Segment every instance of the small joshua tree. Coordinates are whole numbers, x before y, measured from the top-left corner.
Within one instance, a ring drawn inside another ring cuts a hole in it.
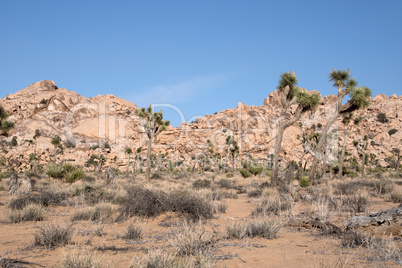
[[[125,153],[128,154],[127,170],[126,171],[127,175],[129,172],[130,162],[132,153],[132,149],[130,148],[126,148]]]
[[[238,154],[240,149],[236,141],[235,141],[233,136],[227,136],[226,141],[227,146],[228,144],[228,153],[232,158],[232,165],[233,173],[235,170],[235,159]]]
[[[144,108],[136,110],[136,114],[141,118],[142,118],[144,122],[143,126],[146,133],[149,139],[147,152],[146,171],[145,177],[148,181],[150,179],[151,163],[151,158],[152,144],[155,137],[163,131],[167,129],[170,124],[170,120],[163,120],[163,115],[162,110],[159,112],[153,112],[151,105],[146,109]]]
[[[55,148],[54,157],[54,162],[55,164],[57,160],[58,148],[59,147],[61,146],[61,139],[57,134],[56,136],[52,138],[51,143],[54,147]]]
[[[8,114],[1,105],[0,107],[0,135],[7,136],[8,136],[8,132],[13,128],[14,128],[15,124],[14,123],[7,120],[5,119],[7,119],[9,115]]]

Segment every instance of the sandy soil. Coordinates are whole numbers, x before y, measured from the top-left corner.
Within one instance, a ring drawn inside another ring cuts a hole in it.
[[[176,228],[173,223],[183,221],[180,217],[173,212],[166,213],[154,218],[140,218],[144,233],[143,238],[138,241],[127,241],[122,237],[128,225],[135,217],[122,222],[116,222],[112,219],[103,222],[81,221],[70,222],[71,217],[78,210],[87,205],[74,203],[47,207],[45,220],[37,222],[27,222],[11,223],[8,216],[11,210],[8,205],[15,195],[8,195],[7,179],[3,179],[1,183],[2,189],[0,193],[0,258],[29,262],[26,266],[21,265],[16,267],[58,267],[62,265],[64,257],[73,252],[85,253],[92,252],[97,257],[102,258],[102,264],[107,267],[128,267],[133,264],[133,258],[140,258],[153,249],[159,250],[174,251],[171,245],[172,231]],[[237,221],[243,222],[251,218],[251,213],[258,204],[259,199],[250,197],[245,193],[240,193],[237,199],[223,199],[228,205],[226,212],[216,215],[214,219],[203,221],[203,227],[210,233],[216,231],[217,241],[213,255],[216,260],[216,267],[398,267],[397,263],[391,260],[377,261],[370,260],[370,252],[361,247],[353,248],[346,248],[341,246],[341,240],[334,236],[322,236],[316,228],[292,227],[286,226],[286,222],[292,217],[314,213],[315,206],[313,202],[298,202],[291,211],[280,216],[270,216],[281,221],[285,226],[276,239],[248,238],[239,240],[226,238],[226,226],[230,223]],[[48,223],[73,224],[74,234],[72,241],[69,245],[48,250],[40,246],[34,246],[34,234],[38,231],[38,227]],[[401,224],[395,225],[385,225],[377,227],[367,228],[366,232],[375,234],[379,237],[390,234],[401,237]],[[370,208],[365,214],[375,211],[382,211],[399,205],[386,200],[385,196],[381,197],[370,196]],[[352,216],[350,212],[335,211],[330,213],[329,221],[342,228],[343,222]],[[401,251],[401,239],[395,239],[396,249]],[[119,205],[113,204],[116,211],[113,218],[118,215]],[[37,184],[37,190],[45,179],[40,179]]]

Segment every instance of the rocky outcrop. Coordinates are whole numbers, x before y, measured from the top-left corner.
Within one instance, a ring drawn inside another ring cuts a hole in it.
[[[110,95],[87,98],[69,90],[57,87],[53,81],[46,80],[35,83],[16,93],[7,95],[0,103],[10,115],[9,119],[16,123],[16,128],[11,131],[9,137],[0,137],[1,150],[0,157],[15,168],[26,169],[33,165],[35,161],[40,165],[45,165],[51,160],[56,149],[51,143],[51,139],[56,135],[60,136],[64,144],[62,153],[58,153],[58,161],[71,160],[82,166],[93,154],[102,154],[107,158],[106,166],[125,168],[128,158],[125,149],[129,147],[134,151],[139,147],[146,147],[147,140],[139,118],[135,115],[136,105],[123,99]],[[213,115],[207,115],[198,119],[196,123],[183,123],[177,128],[171,127],[157,136],[154,152],[168,153],[173,160],[191,162],[193,156],[201,152],[208,139],[213,143],[215,151],[223,155],[226,155],[226,136],[233,135],[240,146],[240,154],[250,153],[255,158],[265,158],[272,153],[277,131],[277,123],[280,112],[280,100],[278,91],[272,91],[264,101],[262,106],[250,106],[240,103],[235,108],[225,110]],[[348,151],[358,157],[358,153],[353,145],[353,140],[359,140],[367,134],[372,141],[366,153],[373,154],[385,165],[384,158],[392,155],[391,149],[401,146],[402,130],[390,136],[387,131],[393,128],[401,130],[402,122],[402,96],[387,98],[383,93],[373,98],[370,106],[366,111],[357,111],[356,116],[363,115],[364,119],[359,127],[354,127],[348,143]],[[299,137],[303,129],[308,130],[320,124],[324,125],[334,109],[336,95],[322,97],[321,104],[314,113],[310,113],[302,118],[302,126],[296,124],[286,130],[282,145],[283,158],[287,161],[291,160],[300,161],[303,151]],[[343,126],[339,120],[333,125],[331,150],[336,151],[343,140]],[[385,112],[389,119],[389,123],[381,123],[376,120],[376,114]],[[18,145],[13,148],[10,144],[13,135],[17,137]],[[292,117],[297,106],[292,106],[286,117]],[[40,136],[35,135],[37,129]],[[143,149],[143,159],[146,154]],[[34,155],[39,160],[34,160]]]

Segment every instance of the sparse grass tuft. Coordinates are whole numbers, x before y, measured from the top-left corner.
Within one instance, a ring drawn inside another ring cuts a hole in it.
[[[126,232],[123,238],[127,240],[138,240],[142,238],[143,234],[143,229],[141,225],[137,223],[130,223],[126,228]]]
[[[39,205],[35,204],[30,204],[26,206],[21,210],[12,210],[9,215],[9,218],[11,222],[16,223],[23,221],[40,221],[44,220],[45,211],[43,207]]]
[[[280,222],[266,218],[256,219],[248,222],[242,223],[236,222],[233,224],[229,224],[226,229],[227,233],[227,237],[230,239],[242,239],[247,237],[251,238],[258,237],[269,239],[277,238],[279,233],[283,226]]]
[[[52,223],[52,224],[40,226],[36,228],[40,229],[35,233],[34,246],[43,246],[48,249],[54,248],[55,247],[64,246],[70,243],[73,235],[72,225],[63,226]]]
[[[174,231],[173,236],[171,243],[176,249],[177,254],[180,256],[186,256],[202,254],[209,254],[215,245],[216,241],[213,234],[208,233],[204,228],[200,222],[196,224],[191,224],[185,221],[183,225],[178,229]]]
[[[65,257],[62,264],[61,268],[98,268],[105,267],[101,264],[103,263],[102,257],[89,252],[81,252],[77,253],[76,252],[66,255]]]

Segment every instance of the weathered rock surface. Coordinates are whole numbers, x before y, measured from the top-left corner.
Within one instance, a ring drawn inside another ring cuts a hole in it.
[[[139,147],[146,148],[147,142],[140,120],[134,112],[138,107],[129,101],[110,95],[87,98],[71,91],[57,87],[53,81],[46,80],[35,83],[16,93],[7,95],[0,103],[10,115],[8,119],[16,123],[16,128],[11,131],[8,137],[0,137],[0,157],[15,168],[24,169],[31,165],[30,155],[36,154],[39,164],[44,165],[50,161],[55,150],[50,140],[58,134],[65,145],[62,154],[58,154],[58,160],[72,160],[81,166],[94,154],[103,154],[107,160],[105,166],[124,168],[129,157],[124,151],[128,146],[134,151]],[[194,155],[199,153],[209,139],[213,143],[215,151],[226,155],[226,136],[233,135],[240,146],[240,154],[249,153],[255,158],[265,158],[272,153],[277,131],[277,123],[280,110],[280,100],[278,91],[273,91],[264,101],[262,106],[248,106],[239,102],[237,107],[199,118],[196,123],[183,123],[177,128],[171,127],[156,138],[154,152],[169,152],[169,158],[178,161],[191,162]],[[348,141],[348,151],[358,158],[358,153],[353,145],[353,140],[361,140],[366,133],[376,144],[368,146],[367,153],[375,155],[381,164],[385,165],[384,158],[392,155],[392,148],[401,147],[402,133],[402,96],[389,98],[382,93],[372,99],[371,106],[366,110],[356,112],[356,116],[363,116],[364,120],[358,127],[354,127]],[[283,157],[287,161],[292,160],[299,161],[303,151],[299,138],[302,128],[296,123],[286,130],[282,144]],[[330,95],[323,98],[320,105],[315,112],[304,116],[302,120],[304,129],[310,129],[313,124],[325,124],[333,109],[336,96]],[[333,151],[337,150],[343,140],[343,126],[339,119],[333,126],[334,131],[332,141]],[[379,112],[386,114],[390,121],[384,124],[377,121],[376,117]],[[18,145],[14,147],[9,145],[13,136],[17,137]],[[286,117],[291,117],[297,107],[293,106]],[[393,128],[400,130],[391,136],[387,132]],[[39,130],[41,136],[34,139],[35,130]],[[145,158],[145,149],[141,156]]]
[[[402,205],[401,203],[398,207],[392,208],[386,211],[382,212],[373,213],[368,216],[357,216],[350,219],[346,221],[345,225],[347,229],[371,226],[376,226],[384,224],[389,224],[400,221],[402,220]]]

